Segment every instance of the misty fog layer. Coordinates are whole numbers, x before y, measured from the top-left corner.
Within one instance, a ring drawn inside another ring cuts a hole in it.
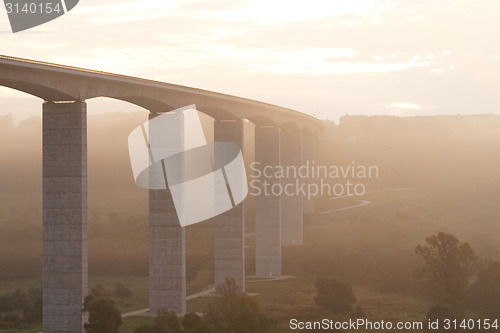
[[[399,271],[392,276],[411,276],[416,259],[412,248],[426,236],[441,230],[455,233],[460,238],[469,241],[481,257],[500,258],[500,152],[500,116],[485,115],[481,116],[385,117],[345,116],[336,124],[327,121],[325,131],[319,140],[319,163],[323,165],[348,165],[352,163],[378,166],[380,177],[366,181],[366,197],[337,200],[319,198],[316,206],[317,212],[356,204],[358,199],[368,200],[371,204],[365,207],[315,217],[328,229],[309,228],[310,216],[305,219],[306,245],[301,253],[296,249],[284,249],[284,274],[297,270],[313,270],[324,265],[315,265],[314,257],[330,257],[337,264],[327,267],[335,272],[316,272],[340,274],[355,280],[371,279],[376,282],[380,271],[389,266]],[[128,156],[127,137],[132,130],[147,119],[146,113],[116,113],[89,116],[88,132],[89,265],[91,274],[148,274],[148,193],[134,184]],[[34,117],[15,126],[9,116],[1,116],[0,122],[0,278],[41,276],[42,223],[41,214],[42,189],[41,152],[41,118]],[[188,279],[202,269],[212,269],[213,241],[210,221],[187,230]],[[252,272],[253,247],[249,239],[247,271]],[[375,192],[398,188],[408,189],[401,192]],[[393,284],[388,278],[383,278],[388,285]]]

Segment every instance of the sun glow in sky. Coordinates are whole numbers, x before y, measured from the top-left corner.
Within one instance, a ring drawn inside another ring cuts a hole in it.
[[[500,0],[445,0],[437,1],[389,0],[311,0],[307,1],[283,0],[162,0],[110,1],[82,0],[74,10],[60,18],[32,30],[15,34],[10,33],[6,12],[0,9],[0,54],[29,58],[148,78],[154,66],[154,79],[247,97],[280,105],[335,120],[346,114],[388,114],[411,115],[500,113],[500,102],[496,96],[499,88],[500,62],[500,46],[490,38],[500,34]],[[33,97],[0,87],[0,115],[14,110],[16,120],[40,113],[40,107],[33,111]],[[121,111],[122,104],[114,108],[113,103],[95,104],[91,112]]]
[[[391,107],[396,108],[416,109],[420,109],[420,105],[415,104],[411,103],[407,103],[403,102],[404,103],[395,103],[391,105]]]

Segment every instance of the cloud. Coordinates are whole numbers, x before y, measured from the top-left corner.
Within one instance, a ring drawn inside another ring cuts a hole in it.
[[[391,105],[392,108],[396,108],[411,109],[419,109],[421,108],[420,105],[411,103],[403,102],[399,102],[401,103],[395,103]]]
[[[249,2],[245,0],[232,0],[229,2],[225,0],[205,0],[197,1],[199,0],[189,1],[184,0],[177,4],[177,9],[191,12],[196,11],[228,11],[239,10],[243,9]]]
[[[429,62],[416,62],[372,63],[350,62],[328,62],[323,59],[314,59],[315,61],[310,62],[305,59],[298,59],[274,65],[266,66],[263,67],[277,74],[303,73],[321,75],[344,74],[367,73],[386,73],[395,71],[399,71],[415,67],[424,67],[429,65]]]
[[[26,97],[26,95],[25,94],[12,89],[1,86],[0,87],[0,100],[7,99],[22,99]]]
[[[238,95],[290,107],[325,118],[337,118],[344,114],[390,114],[396,111],[433,114],[442,113],[470,113],[499,112],[500,102],[496,97],[499,86],[495,80],[500,74],[498,63],[500,45],[492,42],[491,36],[500,35],[500,25],[497,14],[500,10],[500,2],[492,0],[433,1],[396,0],[326,1],[312,0],[307,2],[291,1],[237,0],[229,2],[220,0],[155,0],[109,0],[104,3],[97,0],[85,0],[74,11],[35,30],[36,34],[0,34],[2,53],[17,56],[149,78],[153,65],[155,79]],[[0,106],[4,111],[16,108],[13,99],[1,92]],[[411,101],[422,109],[390,107],[396,101]],[[431,111],[424,105],[434,105]],[[10,29],[0,24],[0,29]]]

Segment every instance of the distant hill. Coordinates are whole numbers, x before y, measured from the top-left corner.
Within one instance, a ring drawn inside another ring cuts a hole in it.
[[[441,229],[464,236],[469,241],[476,244],[477,250],[482,248],[490,255],[500,258],[500,248],[497,244],[500,239],[500,160],[500,115],[476,115],[470,116],[395,117],[391,116],[345,116],[341,118],[339,124],[329,123],[320,146],[321,154],[326,164],[347,164],[352,162],[379,166],[380,178],[368,183],[368,190],[396,188],[412,188],[425,196],[420,218],[442,226]],[[424,226],[420,225],[407,232],[413,232]]]

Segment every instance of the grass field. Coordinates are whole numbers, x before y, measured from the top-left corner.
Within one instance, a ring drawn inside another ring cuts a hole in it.
[[[98,285],[104,286],[104,291],[109,297],[113,299],[120,311],[127,312],[143,309],[148,307],[148,276],[111,276],[89,275],[89,292]],[[41,288],[42,283],[41,278],[26,278],[28,279],[6,280],[0,280],[0,294],[2,294],[13,291],[17,289],[26,290],[32,287]],[[187,284],[187,294],[189,295],[201,291],[213,282],[212,271],[200,271],[195,279]],[[133,297],[116,297],[112,294],[114,286],[117,281],[133,291]]]
[[[313,299],[315,293],[314,276],[306,276],[283,280],[258,282],[252,282],[251,278],[247,282],[246,291],[250,294],[256,294],[256,298],[265,312],[277,325],[272,332],[290,332],[289,321],[293,318],[305,320],[320,320],[324,318],[338,319],[348,317],[348,314],[342,314],[333,317],[316,306]],[[354,291],[360,305],[365,311],[370,320],[411,321],[424,319],[429,305],[428,301],[418,298],[396,294],[380,293],[363,286],[354,286]],[[212,297],[201,297],[187,302],[188,311],[199,312],[205,311]]]
[[[353,244],[359,244],[365,240],[358,237],[359,232],[369,233],[366,228],[375,228],[389,220],[397,211],[412,212],[420,208],[421,194],[415,191],[403,191],[401,192],[390,192],[372,193],[363,198],[369,200],[373,203],[357,210],[335,212],[323,215],[319,218],[305,220],[305,232],[306,242],[312,239],[316,242],[326,237],[326,242],[340,242],[339,237],[348,237]],[[346,319],[350,315],[346,313],[333,316],[318,308],[314,302],[315,287],[314,282],[317,276],[310,273],[283,280],[270,281],[247,278],[246,291],[257,299],[264,311],[272,321],[274,333],[290,332],[289,321],[293,318],[310,321],[325,319]],[[430,303],[421,298],[380,292],[374,287],[362,284],[354,284],[353,287],[359,304],[371,320],[410,321],[423,319]],[[109,295],[122,313],[148,308],[148,276],[121,276],[117,275],[107,276],[90,274],[89,279],[89,290],[101,284],[105,293]],[[31,287],[41,287],[41,278],[0,281],[0,294],[19,289],[26,290]],[[213,271],[208,269],[197,272],[196,278],[187,284],[187,295],[193,294],[202,290],[213,283]],[[139,316],[124,318],[120,333],[132,333],[139,326],[153,323],[153,318]],[[210,295],[187,301],[187,312],[206,313],[209,302],[214,298]],[[347,197],[345,200],[327,200],[318,202],[319,209],[335,209],[351,205],[357,201]],[[284,248],[284,270],[297,265],[297,259],[293,253],[302,251],[300,247]],[[134,292],[131,297],[117,297],[112,294],[117,281]],[[26,330],[0,331],[1,333],[10,332],[27,333],[40,331],[39,325]],[[418,225],[410,225],[410,231]],[[398,207],[392,211],[388,206]],[[291,255],[285,255],[289,251],[293,251]]]
[[[42,329],[42,328],[41,324],[38,324],[26,329],[10,330],[0,330],[1,333],[37,333],[41,331]]]
[[[275,281],[261,281],[249,278],[247,282],[246,291],[251,294],[258,294],[254,297],[260,302],[262,308],[277,326],[273,330],[273,332],[290,332],[289,321],[293,318],[305,320],[320,320],[324,318],[336,319],[340,316],[333,317],[316,306],[313,299],[315,291],[314,284],[315,276],[305,276]],[[354,286],[354,290],[359,303],[365,311],[368,319],[375,320],[379,319],[388,320],[424,320],[429,303],[419,298],[394,294],[379,293],[363,286]],[[121,298],[112,297],[121,311],[126,312],[147,308],[148,288],[147,277],[125,276],[91,276],[90,280],[91,287],[100,284],[107,290],[111,290],[116,282],[122,283],[133,291],[133,296]],[[151,324],[153,320],[146,317],[139,316],[124,318],[120,333],[133,333],[136,328],[145,324]],[[13,281],[0,281],[0,293],[17,288],[28,288],[41,282],[37,279],[24,279]],[[187,301],[187,312],[206,312],[209,303],[213,296],[205,296]],[[10,332],[27,333],[40,331],[39,325],[28,330],[0,331],[3,333]],[[344,318],[347,315],[339,315]]]
[[[131,317],[123,318],[123,320],[122,324],[120,328],[120,333],[134,333],[135,329],[143,325],[152,325],[154,322],[153,318],[137,316],[138,317]]]

